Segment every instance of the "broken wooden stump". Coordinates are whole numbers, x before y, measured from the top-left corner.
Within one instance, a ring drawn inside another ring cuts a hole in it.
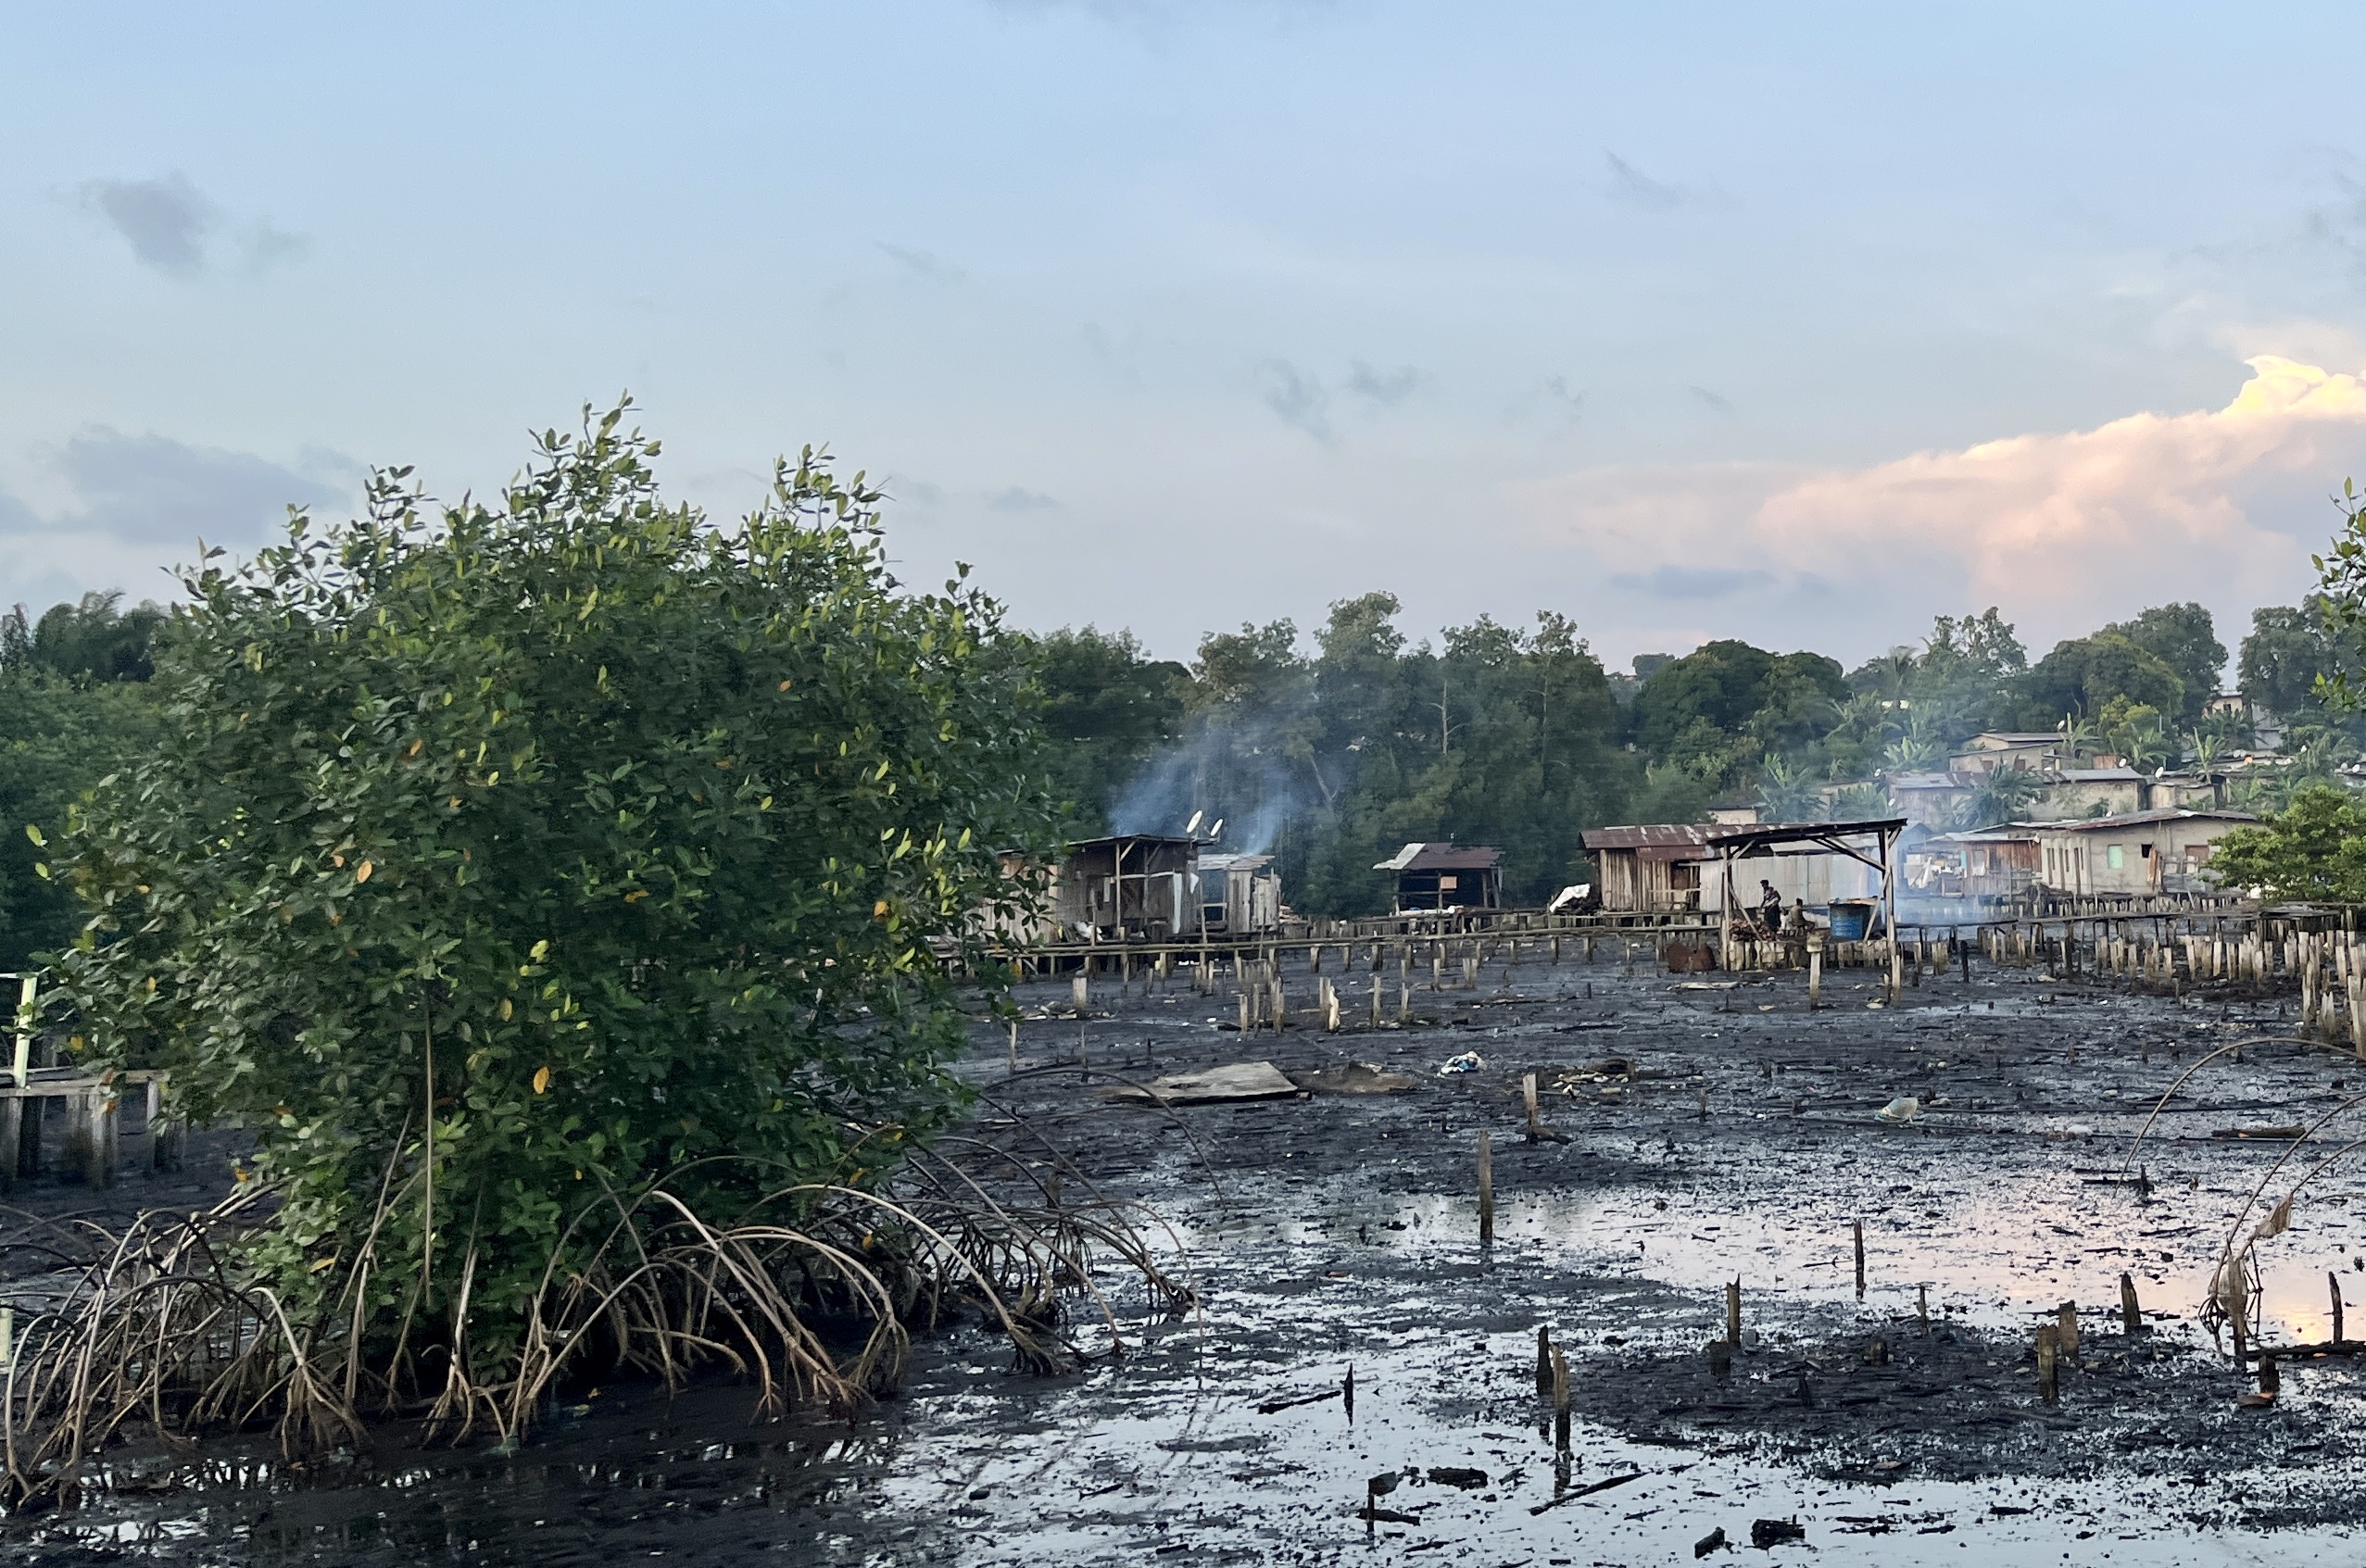
[[[2058,1397],[2058,1325],[2047,1323],[2037,1329],[2035,1347],[2037,1375],[2040,1397],[2046,1405],[2057,1404]]]
[[[2120,1276],[2120,1286],[2123,1332],[2130,1336],[2141,1332],[2143,1324],[2137,1291],[2130,1273],[2122,1272]],[[2336,1286],[2336,1301],[2339,1297]]]
[[[1553,1397],[1554,1408],[1554,1438],[1556,1454],[1566,1454],[1569,1451],[1571,1436],[1570,1381],[1567,1361],[1562,1351],[1556,1347],[1552,1350],[1553,1371]]]
[[[1483,1130],[1478,1134],[1477,1155],[1479,1210],[1479,1234],[1482,1244],[1491,1242],[1494,1224],[1494,1200],[1491,1161],[1491,1140],[1489,1133]]]

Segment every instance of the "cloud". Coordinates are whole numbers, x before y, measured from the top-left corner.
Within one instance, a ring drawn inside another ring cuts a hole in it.
[[[176,171],[161,180],[93,180],[82,187],[83,197],[126,240],[139,262],[173,276],[192,276],[204,267],[204,240],[220,218],[215,207],[182,174]]]
[[[890,499],[924,507],[940,506],[945,498],[945,492],[940,485],[918,477],[890,473],[881,481],[883,489]]]
[[[1780,597],[1792,613],[1803,613],[1803,594],[1848,606],[1851,641],[1910,635],[1933,604],[2000,605],[2035,648],[2155,603],[2196,598],[2234,618],[2260,603],[2293,603],[2313,580],[2309,559],[2337,521],[2326,499],[2346,473],[2366,471],[2366,380],[2267,355],[2249,360],[2252,375],[2223,408],[2177,414],[2137,413],[2083,431],[2021,435],[1849,469],[1763,463],[1617,465],[1515,487],[1510,493],[1521,533],[1586,553],[1618,584],[1681,584],[1695,562],[1715,560],[1722,571],[1768,573],[1790,585]]]
[[[1609,194],[1614,200],[1641,211],[1669,212],[1700,200],[1696,193],[1680,185],[1656,180],[1645,174],[1615,153],[1605,150],[1610,179]]]
[[[875,246],[915,276],[935,282],[950,283],[963,281],[964,274],[931,252],[902,247],[882,241],[875,241]]]
[[[1427,371],[1413,366],[1403,366],[1388,370],[1380,370],[1360,360],[1355,360],[1345,383],[1347,390],[1380,407],[1394,407],[1426,385],[1431,379]]]
[[[282,262],[299,259],[309,252],[311,242],[308,235],[281,230],[266,220],[252,224],[240,238],[239,245],[245,268],[249,273],[258,274]]]
[[[170,276],[192,279],[208,270],[215,238],[223,231],[224,213],[181,172],[177,171],[157,180],[98,179],[87,182],[80,188],[83,204],[99,214],[127,244],[139,263]],[[266,218],[245,224],[228,243],[246,273],[258,274],[277,264],[301,257],[310,247],[308,236],[278,228]]]
[[[1057,509],[1061,505],[1055,498],[1044,494],[1015,486],[989,494],[986,498],[986,504],[990,509],[1005,512],[1030,512]]]
[[[1617,573],[1607,579],[1613,586],[1666,599],[1695,600],[1725,597],[1746,589],[1770,585],[1777,581],[1773,573],[1763,570],[1743,570],[1663,565],[1647,573]]]
[[[1319,380],[1285,360],[1277,358],[1265,361],[1259,369],[1265,386],[1263,401],[1286,424],[1328,443],[1332,437],[1328,416],[1329,394]]]
[[[352,487],[334,483],[334,477],[354,471],[349,459],[315,449],[307,454],[304,473],[250,454],[186,445],[157,434],[128,435],[105,427],[92,427],[68,440],[51,458],[56,470],[72,486],[81,507],[49,521],[51,529],[105,533],[128,541],[184,543],[199,536],[224,543],[256,539],[291,506],[333,506],[349,495]]]

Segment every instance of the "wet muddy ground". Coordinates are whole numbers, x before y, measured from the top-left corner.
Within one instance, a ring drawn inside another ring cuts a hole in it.
[[[1799,976],[1716,983],[1576,962],[1490,967],[1476,991],[1416,992],[1412,1026],[1238,1036],[1231,993],[1099,986],[1089,1018],[1069,1017],[1067,985],[1029,988],[1013,1077],[1001,1029],[981,1025],[966,1073],[985,1092],[980,1123],[1020,1118],[1074,1161],[1064,1181],[1150,1207],[1169,1261],[1197,1279],[1202,1311],[1170,1320],[1114,1270],[1103,1276],[1125,1353],[1060,1378],[1016,1374],[1007,1343],[971,1323],[924,1344],[908,1393],[852,1424],[751,1425],[737,1390],[602,1389],[514,1454],[387,1445],[366,1462],[290,1474],[262,1449],[210,1451],[204,1466],[133,1461],[77,1515],[0,1524],[0,1552],[23,1562],[587,1562],[647,1557],[855,1564],[1423,1562],[1495,1565],[1668,1562],[1753,1552],[1866,1562],[2354,1562],[2366,1551],[2361,1371],[2341,1359],[2286,1363],[2272,1407],[2237,1408],[2252,1386],[2196,1323],[2221,1248],[2357,1130],[2355,1112],[2294,1148],[2211,1134],[2314,1123],[2366,1086],[2366,1065],[2322,1047],[2262,1043],[2198,1070],[2131,1162],[2132,1141],[2161,1093],[2212,1048],[2291,1029],[2273,998],[2151,997],[2006,968],[1928,977],[1889,1007],[1869,975],[1842,972],[1811,1014]],[[2328,1339],[2335,1287],[2366,1314],[2366,1179],[2338,1163],[2303,1187],[2290,1230],[2259,1246],[2263,1337],[2272,1344]],[[1303,1075],[1363,1062],[1404,1073],[1408,1089],[1157,1109],[1109,1098],[1113,1085],[1244,1060]],[[2074,1300],[2083,1332],[2054,1405],[2039,1399],[2032,1331]],[[1569,1357],[1574,1421],[1564,1456],[1535,1375],[1540,1326]],[[1491,1245],[1479,1237],[1474,1146],[1491,1133],[1497,1212]],[[1708,1351],[1739,1279],[1744,1342],[1721,1373]],[[1533,1071],[1553,1139],[1524,1140],[1518,1081]],[[2121,1330],[2121,1273],[2138,1288],[2143,1327]],[[1877,1114],[1904,1095],[1919,1104],[1904,1126]],[[1484,1067],[1441,1078],[1441,1064],[1467,1051]],[[1856,1288],[1853,1226],[1862,1222],[1867,1279]],[[1353,1016],[1367,974],[1342,981]]]

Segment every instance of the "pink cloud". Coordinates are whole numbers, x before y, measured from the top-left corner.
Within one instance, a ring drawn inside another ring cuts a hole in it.
[[[2366,380],[2265,355],[2248,361],[2253,374],[2223,408],[2179,414],[2137,413],[2083,432],[2013,436],[1958,450],[1925,452],[1861,469],[1811,470],[1767,463],[1604,468],[1521,487],[1512,499],[1524,533],[1587,552],[1619,583],[1650,586],[1655,568],[1675,565],[1771,573],[1774,583],[1734,595],[1727,620],[1748,620],[1808,585],[1907,635],[1936,611],[1997,603],[2037,647],[2158,601],[2198,598],[2220,613],[2221,634],[2239,634],[2255,605],[2293,600],[2313,581],[2309,560],[2337,521],[2325,498],[2366,456]]]

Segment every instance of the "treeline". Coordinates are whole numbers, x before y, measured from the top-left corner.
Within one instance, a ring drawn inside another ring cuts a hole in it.
[[[2207,608],[2172,603],[2060,643],[2035,662],[1998,611],[1935,619],[1930,636],[1849,670],[1829,657],[1719,639],[1685,655],[1639,657],[1630,672],[1607,671],[1567,617],[1544,611],[1526,629],[1482,618],[1426,641],[1407,638],[1391,594],[1340,600],[1310,637],[1287,620],[1206,635],[1189,663],[1152,659],[1130,633],[1087,627],[1042,634],[1032,643],[1054,781],[1075,806],[1075,831],[1179,831],[1222,818],[1227,846],[1275,852],[1293,906],[1324,916],[1370,910],[1386,898],[1372,865],[1407,840],[1448,838],[1504,848],[1506,897],[1529,903],[1588,873],[1579,837],[1585,827],[1617,822],[1702,821],[1714,803],[1750,803],[1773,819],[1888,815],[1887,778],[1946,768],[1949,754],[1982,730],[2058,731],[2083,753],[2111,753],[2146,771],[2190,763],[2207,767],[2254,738],[2245,716],[2207,711],[2229,659]],[[2294,765],[2279,773],[2270,804],[2358,755],[2359,718],[2327,704],[2320,687],[2349,667],[2314,604],[2260,609],[2240,650],[2241,690],[2292,723]],[[2008,819],[2027,805],[2027,781],[2000,777],[1969,804],[1962,826]]]
[[[1948,754],[1982,729],[2053,731],[2144,769],[2211,763],[2253,738],[2242,718],[2205,712],[2229,657],[2204,608],[2167,605],[2060,644],[2034,662],[1998,611],[1935,619],[1930,636],[1850,669],[1817,652],[1777,653],[1731,639],[1607,671],[1568,618],[1547,610],[1522,627],[1483,617],[1425,640],[1407,636],[1395,596],[1373,593],[1338,602],[1310,635],[1288,620],[1205,635],[1190,661],[1154,659],[1130,633],[1087,627],[1009,637],[1003,653],[1032,667],[1043,769],[1069,807],[1072,832],[1182,831],[1196,811],[1202,833],[1221,819],[1227,847],[1274,852],[1294,908],[1329,916],[1383,906],[1386,882],[1370,868],[1411,839],[1496,844],[1505,851],[1505,896],[1530,903],[1589,873],[1579,835],[1586,827],[1619,822],[1700,821],[1716,803],[1752,803],[1771,819],[1888,815],[1886,779],[1945,768]],[[41,613],[0,615],[0,970],[19,968],[71,940],[75,918],[63,888],[38,876],[34,833],[55,832],[74,798],[152,741],[157,719],[146,684],[168,612],[94,594]],[[2245,803],[2270,809],[2357,757],[2366,726],[2323,692],[2358,668],[2313,602],[2259,609],[2239,650],[2240,690],[2289,722],[2288,763],[2266,785],[2237,784]],[[2028,804],[2024,781],[2001,777],[1967,807],[1962,825],[2010,819]]]

